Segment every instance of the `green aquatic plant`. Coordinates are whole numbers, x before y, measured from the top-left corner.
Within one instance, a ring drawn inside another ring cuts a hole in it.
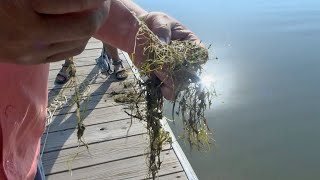
[[[175,113],[182,119],[184,127],[184,133],[183,137],[187,139],[191,146],[197,146],[199,149],[208,147],[212,139],[205,115],[205,110],[211,106],[211,100],[214,94],[201,84],[199,77],[203,69],[202,66],[208,59],[208,49],[203,47],[199,44],[189,41],[171,41],[169,45],[161,43],[157,36],[149,29],[142,19],[136,17],[140,26],[136,36],[136,42],[135,49],[138,46],[144,46],[144,52],[145,58],[142,65],[139,69],[139,73],[142,79],[138,80],[139,89],[137,97],[144,97],[145,105],[141,105],[141,101],[131,100],[131,116],[137,118],[146,123],[149,141],[149,146],[147,156],[148,172],[148,176],[155,180],[161,167],[161,152],[165,144],[171,144],[172,140],[170,134],[164,130],[161,120],[163,119],[163,105],[164,99],[161,91],[161,87],[165,80],[177,85],[173,88],[175,93],[174,100],[172,100],[173,105],[173,114]],[[163,81],[159,80],[155,74],[165,70],[166,77]],[[138,44],[138,40],[143,42],[144,43]],[[131,58],[134,60],[134,53]]]

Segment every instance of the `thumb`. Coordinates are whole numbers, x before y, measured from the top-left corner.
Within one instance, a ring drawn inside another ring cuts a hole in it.
[[[148,18],[146,21],[147,25],[154,34],[158,36],[159,39],[162,43],[169,44],[171,40],[171,34],[172,36],[171,28],[171,24],[169,20],[168,21],[168,17],[166,14],[155,12],[151,12],[150,14],[149,12]]]
[[[170,38],[162,37],[160,37],[158,36],[161,43],[164,44],[169,44],[170,42]]]
[[[161,25],[163,26],[151,28],[151,30],[157,37],[158,35],[158,37],[161,42],[161,43],[165,44],[169,44],[171,40],[171,30],[165,25]]]
[[[164,84],[161,86],[161,90],[163,97],[164,95],[164,98],[170,101],[174,100],[174,91],[173,89],[169,87]]]

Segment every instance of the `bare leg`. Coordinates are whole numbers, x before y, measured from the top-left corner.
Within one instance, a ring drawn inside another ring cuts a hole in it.
[[[112,60],[113,63],[112,63],[114,67],[114,71],[116,75],[117,79],[126,79],[128,75],[122,64],[122,61],[119,56],[117,48],[114,48],[113,46],[104,43],[103,46],[105,50],[108,54]]]
[[[55,81],[55,82],[59,84],[63,84],[67,82],[69,80],[70,76],[69,71],[71,70],[68,70],[69,66],[72,64],[73,64],[72,58],[69,58],[65,60],[61,70],[60,71],[57,75]]]
[[[67,67],[71,64],[73,64],[73,62],[71,58],[69,58],[65,60],[64,65],[65,66]]]
[[[117,48],[115,48],[112,46],[104,43],[103,45],[104,49],[108,52],[108,54],[111,58],[113,61],[119,61],[120,59],[118,53]]]

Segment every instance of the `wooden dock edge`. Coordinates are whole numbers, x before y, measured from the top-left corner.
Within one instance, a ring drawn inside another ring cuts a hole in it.
[[[168,132],[169,132],[172,138],[172,147],[181,165],[185,172],[188,179],[191,180],[198,180],[198,178],[191,165],[183,151],[175,137],[168,123],[166,118],[163,118],[161,121],[162,124],[164,129]],[[140,78],[139,74],[132,61],[131,60],[130,56],[127,53],[123,52],[123,54],[126,59],[125,59],[130,66],[131,69],[137,79],[141,79]]]

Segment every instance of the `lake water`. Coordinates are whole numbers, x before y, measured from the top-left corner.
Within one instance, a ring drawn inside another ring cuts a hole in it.
[[[207,112],[210,127],[214,132],[216,147],[208,152],[190,151],[187,145],[180,143],[200,180],[316,180],[320,179],[320,70],[320,0],[314,0],[219,0],[186,0],[182,1],[174,0],[136,0],[137,3],[148,10],[164,11],[181,21],[192,30],[207,44],[212,44],[212,57],[218,56],[219,60],[209,62],[206,66],[206,74],[214,77],[214,84],[218,94],[213,108]],[[179,130],[175,132],[179,136]]]

